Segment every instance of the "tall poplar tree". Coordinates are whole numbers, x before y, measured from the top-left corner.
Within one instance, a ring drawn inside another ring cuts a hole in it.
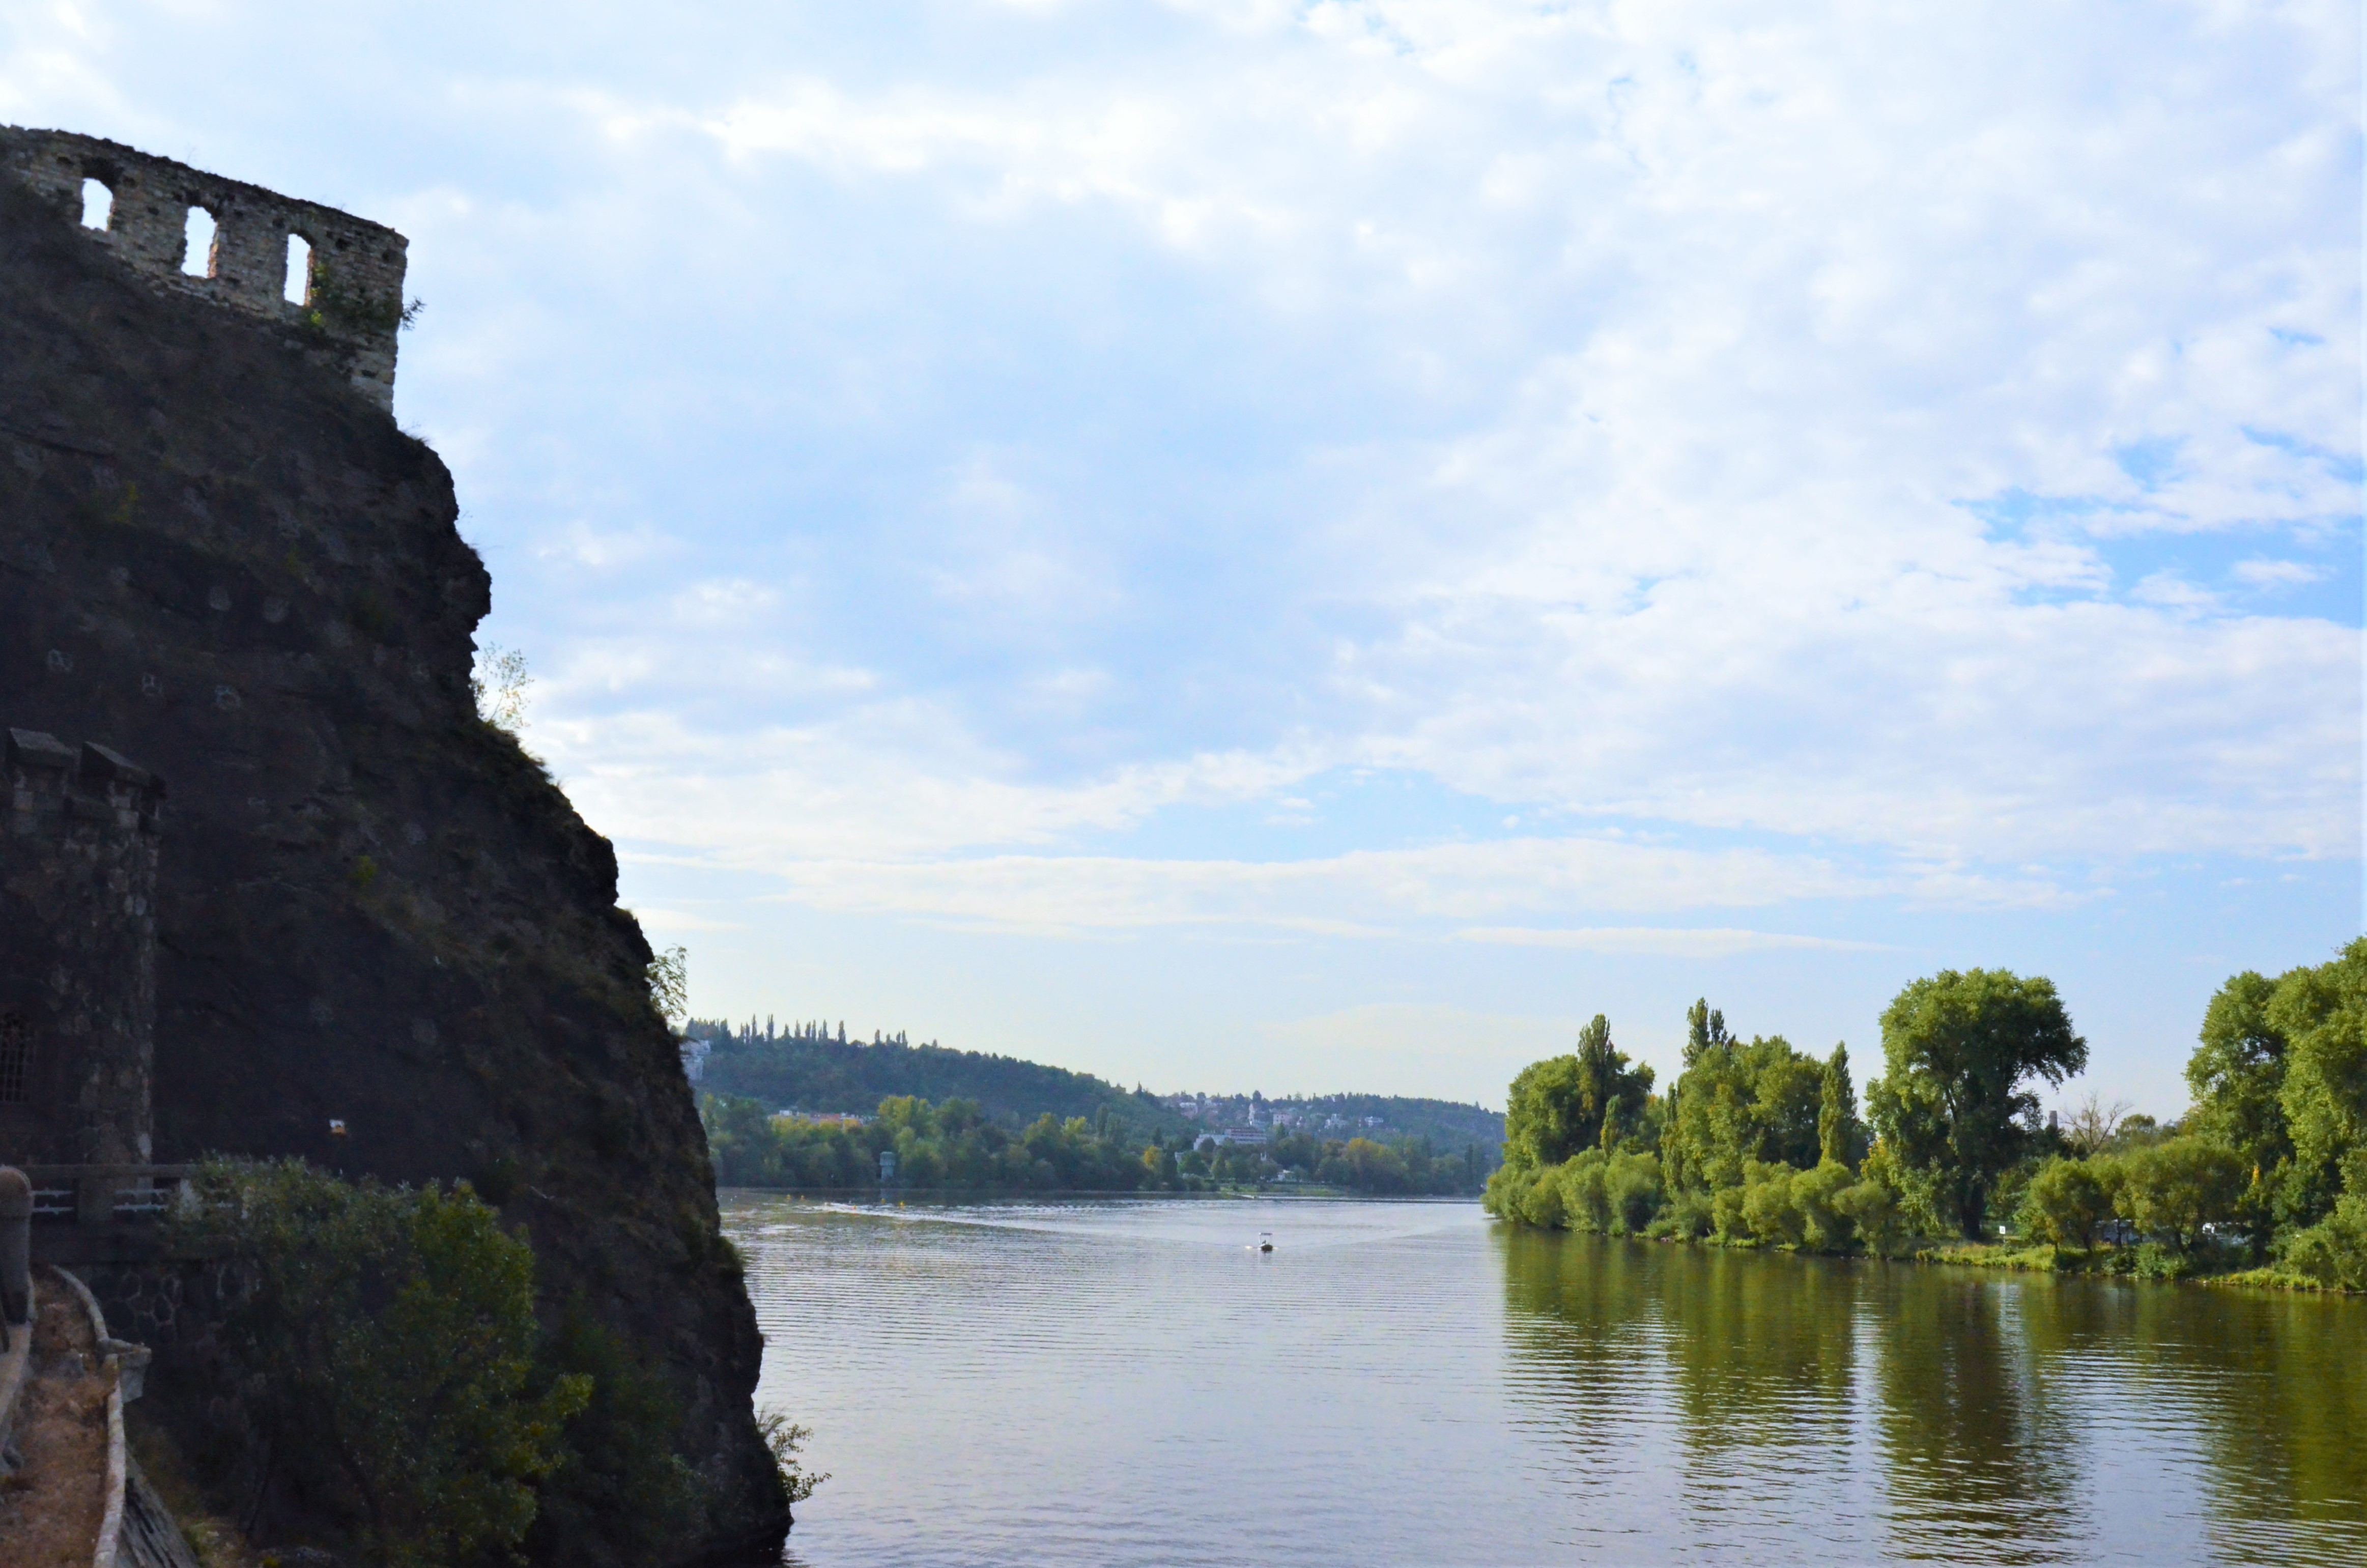
[[[1825,1066],[1820,1082],[1820,1099],[1818,1127],[1821,1162],[1854,1167],[1863,1157],[1863,1135],[1849,1065],[1845,1042],[1839,1042]]]

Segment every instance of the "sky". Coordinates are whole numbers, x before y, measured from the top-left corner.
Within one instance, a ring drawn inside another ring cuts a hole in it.
[[[2093,1052],[2085,1092],[2172,1116],[2203,1006],[2227,974],[2319,961],[2361,931],[2361,30],[2355,4],[1523,4],[1482,0],[870,0],[870,4],[12,3],[0,7],[0,121],[93,132],[393,224],[408,235],[418,324],[403,338],[395,413],[449,463],[495,596],[479,643],[523,651],[535,676],[526,738],[621,857],[623,894],[658,944],[686,947],[696,1012],[801,1018],[1035,1058],[1165,1090],[1431,1094],[1501,1106],[1509,1076],[1598,1014],[1667,1080],[1697,995],[1730,1024],[1880,1070],[1880,1011],[1914,977],[1976,965],[2051,976]]]

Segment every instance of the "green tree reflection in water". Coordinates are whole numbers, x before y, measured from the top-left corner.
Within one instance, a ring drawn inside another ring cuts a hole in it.
[[[1889,1556],[2009,1563],[2075,1561],[2086,1556],[2076,1544],[2100,1533],[2083,1506],[2093,1491],[2080,1471],[2089,1459],[2076,1423],[2053,1397],[2032,1337],[2053,1337],[2051,1290],[1958,1270],[1868,1264],[1866,1308],[1874,1345],[1881,1462],[1886,1483]]]
[[[1771,1562],[1912,1560],[2013,1564],[2135,1559],[2155,1565],[2212,1562],[2356,1565],[2367,1553],[2367,1302],[2197,1287],[1981,1274],[1939,1267],[1684,1247],[1508,1227],[1499,1233],[1505,1274],[1509,1388],[1525,1426],[1560,1445],[1553,1483],[1632,1522],[1638,1493],[1659,1494],[1659,1529],[1603,1545],[1637,1561],[1732,1549]]]

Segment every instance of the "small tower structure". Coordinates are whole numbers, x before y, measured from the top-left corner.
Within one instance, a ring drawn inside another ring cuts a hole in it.
[[[10,728],[6,739],[6,817],[0,837],[0,1164],[145,1165],[151,1162],[156,936],[155,896],[163,783],[104,744],[85,744],[76,752],[45,733]]]

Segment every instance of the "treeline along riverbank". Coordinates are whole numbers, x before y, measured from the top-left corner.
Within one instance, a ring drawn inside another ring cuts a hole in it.
[[[1169,1192],[1328,1187],[1376,1197],[1478,1194],[1495,1165],[1496,1150],[1475,1142],[1452,1151],[1436,1150],[1426,1137],[1323,1139],[1308,1132],[1280,1132],[1260,1143],[1223,1142],[1194,1128],[1144,1135],[1112,1112],[1062,1119],[1047,1112],[1015,1128],[991,1118],[976,1102],[957,1098],[937,1104],[912,1096],[889,1096],[868,1118],[776,1112],[746,1096],[707,1095],[700,1101],[719,1186],[822,1190],[878,1187],[982,1192]]]
[[[1520,1224],[1675,1240],[2172,1277],[2214,1275],[2290,1287],[2367,1290],[2367,937],[2324,963],[2271,979],[2248,971],[2231,977],[2211,1001],[2186,1072],[2193,1107],[2169,1126],[2090,1106],[2068,1124],[2042,1116],[2034,1084],[2058,1085],[2085,1068],[2088,1053],[2051,982],[1997,971],[1944,971],[1908,985],[1881,1017],[1884,1074],[1868,1085],[1862,1116],[1845,1046],[1818,1060],[1775,1036],[1741,1041],[1704,1001],[1692,1009],[1682,1074],[1666,1094],[1616,1046],[1599,1015],[1568,1055],[1532,1064],[1511,1085],[1504,1163],[1486,1186],[1489,1212]]]

